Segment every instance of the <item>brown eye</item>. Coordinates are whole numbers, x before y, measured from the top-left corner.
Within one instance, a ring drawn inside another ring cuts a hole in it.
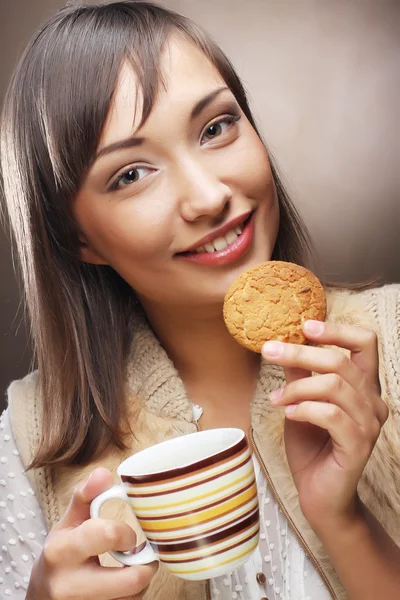
[[[217,123],[212,125],[207,129],[206,134],[207,135],[211,138],[215,137],[221,134],[222,130],[222,128],[221,123]]]
[[[221,136],[225,134],[240,118],[240,116],[229,115],[222,118],[218,121],[211,124],[206,128],[201,139],[201,143],[204,143]]]
[[[128,173],[123,174],[119,180],[119,185],[128,185],[138,180],[139,178],[137,169],[133,169],[127,172]]]
[[[137,167],[132,167],[128,169],[119,175],[111,186],[110,190],[117,190],[130,185],[134,184],[153,171],[150,167],[139,166]]]

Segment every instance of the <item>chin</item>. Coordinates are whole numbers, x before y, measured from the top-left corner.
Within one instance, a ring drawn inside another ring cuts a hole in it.
[[[271,259],[272,252],[268,249],[268,251],[254,253],[250,256],[245,257],[240,261],[231,265],[223,272],[220,271],[215,273],[216,277],[212,277],[206,283],[206,278],[203,279],[203,284],[200,288],[197,281],[195,303],[198,304],[199,302],[204,305],[210,305],[223,304],[225,296],[232,282],[244,272],[249,269],[261,263]]]

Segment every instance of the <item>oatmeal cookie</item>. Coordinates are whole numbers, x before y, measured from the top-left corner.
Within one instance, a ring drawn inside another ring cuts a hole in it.
[[[269,261],[258,265],[240,275],[230,286],[225,297],[223,313],[226,326],[233,337],[243,346],[255,352],[260,352],[264,343],[269,340],[277,340],[285,342],[303,344],[308,342],[302,331],[302,325],[307,319],[326,320],[326,299],[322,285],[316,276],[304,267],[284,261]]]

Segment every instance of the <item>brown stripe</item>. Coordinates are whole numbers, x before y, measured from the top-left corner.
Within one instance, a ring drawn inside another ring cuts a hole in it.
[[[216,479],[224,476],[232,472],[241,468],[251,460],[251,454],[240,463],[233,467],[218,474],[212,476],[208,478],[177,488],[172,488],[169,490],[161,492],[153,492],[145,494],[140,494],[132,493],[128,490],[126,490],[127,495],[131,498],[144,498],[161,496],[182,491],[207,483]]]
[[[171,541],[171,542],[175,541],[179,542],[190,539],[198,535],[208,535],[223,528],[227,529],[237,522],[238,518],[243,519],[247,518],[250,514],[250,516],[254,513],[259,513],[258,505],[251,508],[245,513],[240,517],[236,517],[233,519],[224,523],[204,531],[197,534],[193,532],[187,535],[180,537],[175,536],[167,538],[159,538],[154,536],[152,531],[145,535],[150,542],[150,543],[165,542]]]
[[[227,514],[233,511],[230,510],[217,516],[216,518],[215,516],[200,522],[196,522],[196,524],[201,525],[217,520],[215,518],[219,519],[223,518]],[[162,533],[167,532],[187,529],[192,528],[196,525],[193,523],[188,523],[190,524],[172,528],[162,530]],[[249,503],[253,501],[256,496],[257,498],[257,491],[251,498],[244,502],[238,505],[235,509],[235,511]],[[147,536],[147,531],[145,528],[145,522],[142,526],[143,519],[138,519],[144,532],[145,532]],[[150,530],[149,534],[150,533],[157,533]],[[241,518],[243,515],[242,515],[237,518]]]
[[[161,559],[163,563],[170,564],[175,564],[195,562],[216,556],[223,553],[230,551],[239,546],[249,541],[258,535],[259,531],[259,526],[256,531],[243,540],[237,542],[226,548],[210,553],[208,553],[198,557],[189,559]]]
[[[255,487],[255,480],[254,478],[245,486],[237,490],[231,494],[227,496],[223,497],[216,501],[212,503],[206,504],[196,508],[186,510],[186,511],[173,514],[169,514],[158,516],[152,516],[144,517],[140,515],[140,513],[137,514],[137,518],[144,521],[148,521],[167,520],[171,518],[176,518],[181,517],[192,514],[195,514],[214,507],[227,501],[239,495],[249,489],[254,485]]]
[[[160,482],[168,482],[177,478],[179,478],[190,473],[192,475],[196,474],[205,468],[214,467],[228,458],[232,459],[234,455],[238,454],[240,450],[248,447],[248,443],[245,435],[241,440],[229,448],[212,455],[201,460],[196,463],[196,470],[193,472],[193,464],[174,468],[174,469],[165,470],[161,472],[139,475],[130,476],[126,475],[121,475],[121,480],[128,483],[137,484]]]
[[[254,525],[259,520],[259,514],[258,511],[242,521],[215,534],[206,536],[195,540],[183,543],[163,544],[152,542],[151,543],[154,550],[159,553],[178,553],[197,548],[214,545],[222,540],[226,540],[227,541],[239,533]],[[176,541],[180,540],[178,537]]]

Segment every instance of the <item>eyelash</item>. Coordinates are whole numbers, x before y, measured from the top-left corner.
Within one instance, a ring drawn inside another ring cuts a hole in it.
[[[234,115],[230,114],[232,115],[226,115],[222,117],[221,117],[207,125],[202,136],[203,137],[206,131],[211,127],[222,123],[226,123],[231,125],[239,121],[241,117],[240,115]]]
[[[227,123],[229,125],[236,123],[240,120],[241,116],[239,115],[233,115],[232,114],[221,117],[207,125],[201,137],[202,139],[206,132],[210,127],[223,123]],[[119,184],[124,177],[132,171],[142,168],[148,168],[140,165],[136,165],[131,167],[127,169],[118,176],[111,184],[108,191],[115,191],[119,189]],[[126,185],[121,187],[127,187]]]

